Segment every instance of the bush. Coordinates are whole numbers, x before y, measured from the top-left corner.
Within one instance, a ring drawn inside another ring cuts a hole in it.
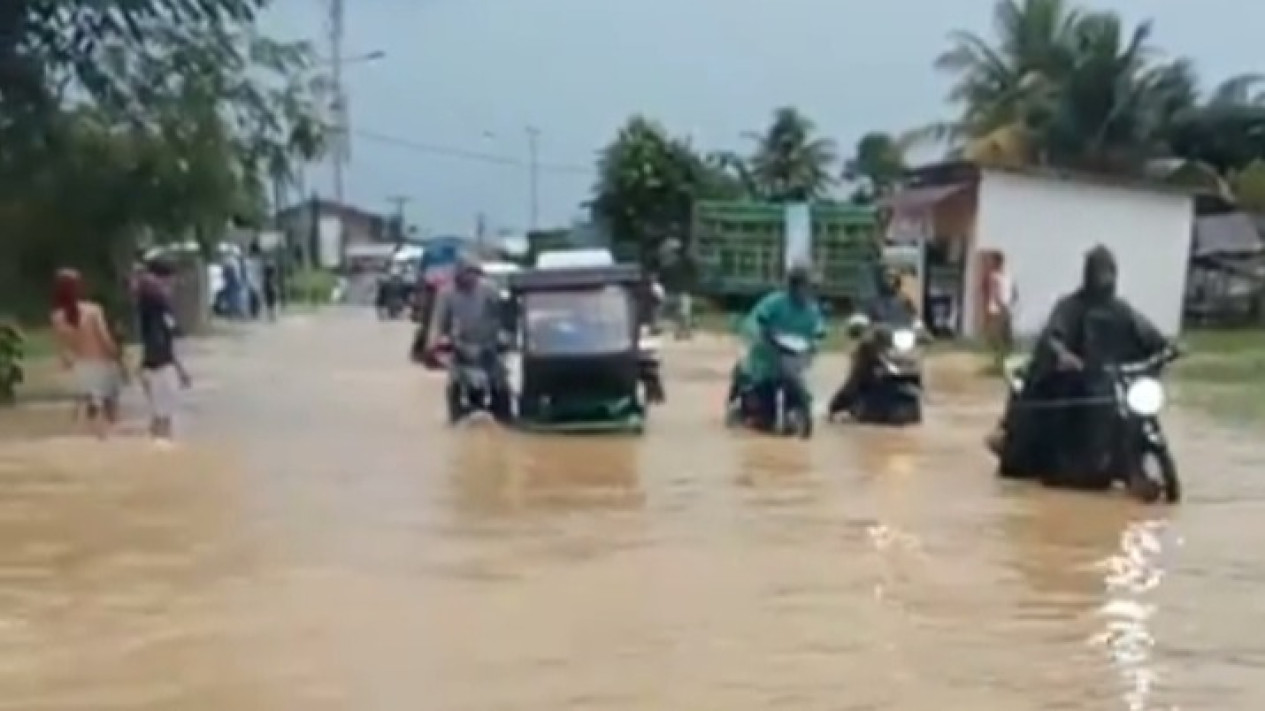
[[[10,404],[15,401],[17,388],[24,382],[23,362],[25,355],[25,338],[20,328],[12,321],[0,320],[0,404]]]
[[[287,284],[287,299],[292,302],[315,304],[326,304],[330,303],[334,291],[338,284],[338,276],[330,271],[317,269],[302,269],[292,274]]]

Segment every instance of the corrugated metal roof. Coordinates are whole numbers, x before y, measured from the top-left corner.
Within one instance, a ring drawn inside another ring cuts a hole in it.
[[[1262,241],[1262,235],[1250,216],[1241,211],[1196,218],[1193,256],[1198,257],[1241,255],[1249,255],[1261,252],[1265,247]]]
[[[883,201],[885,206],[897,212],[906,211],[914,211],[930,207],[969,186],[965,183],[908,188],[895,194]]]

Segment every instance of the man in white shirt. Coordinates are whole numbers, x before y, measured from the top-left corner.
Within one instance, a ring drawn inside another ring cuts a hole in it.
[[[987,301],[986,306],[988,335],[999,368],[1013,346],[1013,318],[1018,296],[1017,289],[1005,266],[1005,256],[998,252],[993,254],[987,278]]]

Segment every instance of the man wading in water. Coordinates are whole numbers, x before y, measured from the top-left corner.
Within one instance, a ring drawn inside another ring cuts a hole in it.
[[[162,260],[151,260],[140,280],[137,292],[137,315],[142,348],[142,357],[140,367],[141,378],[150,406],[150,434],[159,441],[170,441],[173,434],[173,423],[179,390],[190,386],[190,377],[175,353],[176,322],[171,310],[168,285],[174,269]]]
[[[91,429],[100,438],[105,438],[118,417],[118,399],[125,376],[121,361],[123,352],[110,332],[102,306],[83,297],[82,278],[76,270],[63,269],[56,274],[54,289],[54,309],[51,315],[51,322],[58,341],[62,364],[73,373],[77,394]]]

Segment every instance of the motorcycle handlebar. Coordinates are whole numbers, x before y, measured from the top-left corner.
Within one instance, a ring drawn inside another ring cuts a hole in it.
[[[1111,370],[1121,375],[1137,375],[1156,371],[1161,369],[1181,357],[1181,352],[1178,347],[1170,345],[1148,358],[1139,361],[1114,365]]]

